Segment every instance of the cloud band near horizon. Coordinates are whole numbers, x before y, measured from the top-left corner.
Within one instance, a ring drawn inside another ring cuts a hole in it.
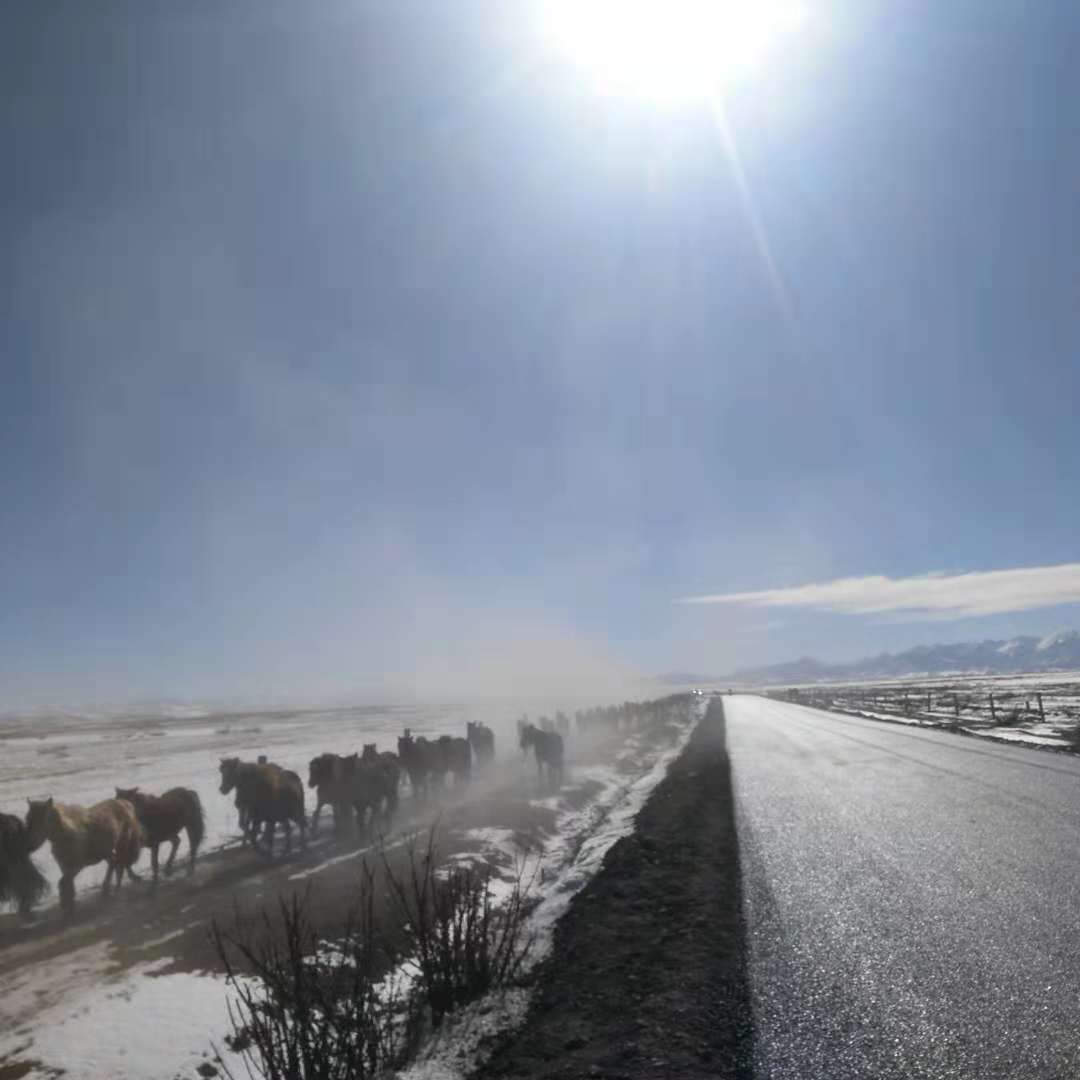
[[[689,604],[742,604],[759,607],[804,608],[853,615],[899,613],[914,618],[948,620],[1023,611],[1080,602],[1080,562],[1061,565],[951,574],[939,571],[905,578],[891,578],[880,575],[846,578],[788,588],[681,598],[679,602]]]

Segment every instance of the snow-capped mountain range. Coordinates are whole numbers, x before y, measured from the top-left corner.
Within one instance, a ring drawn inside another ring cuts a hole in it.
[[[730,676],[730,682],[782,683],[901,677],[911,675],[955,673],[1002,674],[1070,670],[1080,670],[1080,631],[1062,630],[1044,637],[1022,636],[1014,639],[918,646],[896,654],[885,653],[851,663],[827,664],[808,657],[790,662],[739,671]]]

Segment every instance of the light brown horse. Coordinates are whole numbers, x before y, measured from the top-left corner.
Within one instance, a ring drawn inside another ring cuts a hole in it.
[[[194,874],[196,854],[204,836],[205,824],[203,809],[198,794],[191,789],[173,788],[158,796],[143,793],[137,787],[129,789],[116,788],[116,798],[132,803],[144,834],[143,843],[150,849],[153,879],[156,885],[159,874],[159,847],[164,842],[169,841],[172,847],[164,869],[167,876],[171,873],[180,842],[179,833],[186,830],[189,846],[189,875]]]
[[[123,800],[109,799],[88,807],[56,803],[51,797],[43,801],[29,801],[26,823],[30,851],[34,851],[47,840],[62,874],[58,890],[64,915],[73,914],[75,898],[74,879],[82,869],[104,861],[108,864],[102,892],[109,894],[112,878],[120,886],[125,870],[134,881],[138,878],[131,868],[138,859],[142,844],[142,832],[132,803]]]

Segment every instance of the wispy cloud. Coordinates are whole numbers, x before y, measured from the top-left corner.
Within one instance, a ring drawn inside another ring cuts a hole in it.
[[[743,604],[760,607],[797,607],[849,614],[903,613],[912,618],[956,619],[1036,609],[1080,601],[1080,562],[1060,565],[950,574],[938,571],[918,576],[894,579],[880,575],[846,578],[788,588],[682,598],[688,604]]]

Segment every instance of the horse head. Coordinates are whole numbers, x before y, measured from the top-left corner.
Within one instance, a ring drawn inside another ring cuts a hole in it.
[[[130,789],[125,789],[117,787],[115,790],[115,798],[118,800],[128,801],[134,805],[138,800],[141,794],[137,786]]]
[[[315,788],[329,779],[329,774],[331,762],[331,754],[325,753],[311,759],[309,766],[309,777],[308,784],[309,788]]]
[[[31,852],[40,847],[48,837],[50,823],[54,815],[54,802],[51,796],[47,800],[36,801],[28,799],[28,809],[25,821],[27,837]]]
[[[235,757],[221,759],[219,767],[221,776],[220,793],[226,795],[235,787],[238,782],[240,759]]]
[[[363,747],[362,760],[369,761],[377,760],[378,756],[377,745],[375,742],[370,744],[364,744]]]

